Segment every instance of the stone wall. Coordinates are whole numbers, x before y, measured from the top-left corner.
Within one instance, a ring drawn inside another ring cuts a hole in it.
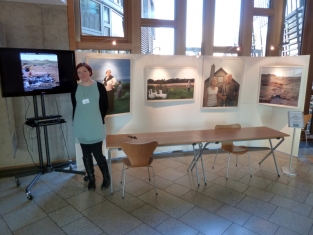
[[[0,1],[0,47],[27,48],[60,49],[66,50],[69,49],[68,35],[67,6],[12,2],[4,2]],[[38,156],[36,136],[36,131],[28,128],[24,125],[26,117],[34,117],[33,104],[33,97],[24,97],[4,98],[0,97],[0,128],[1,132],[0,143],[0,171],[1,168],[31,164],[38,161]],[[69,94],[60,94],[56,95],[47,95],[44,97],[46,115],[59,114],[68,122],[65,126],[57,125],[47,127],[49,139],[50,153],[51,161],[57,160],[61,160],[75,157],[75,148],[72,135],[71,104]],[[41,99],[37,96],[39,112],[41,110]],[[41,136],[43,136],[43,130],[41,130]],[[17,149],[14,148],[16,143]],[[43,151],[45,154],[45,147]]]

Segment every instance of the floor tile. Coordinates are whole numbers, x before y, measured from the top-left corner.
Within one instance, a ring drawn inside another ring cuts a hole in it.
[[[278,229],[279,226],[276,224],[270,222],[261,218],[254,216],[252,216],[246,223],[244,226],[244,227],[253,231],[259,234],[261,234],[274,235]]]
[[[297,201],[304,202],[309,194],[309,192],[304,191],[300,189],[286,185],[274,182],[273,182],[264,190],[283,196]]]
[[[62,198],[57,194],[54,192],[51,191],[36,197],[33,199],[36,204],[40,206],[42,210],[46,213],[49,213],[64,207],[68,205],[68,203]]]
[[[187,225],[173,218],[169,218],[169,219],[165,221],[161,224],[154,228],[162,234],[167,235],[194,235],[198,234],[198,231]]]
[[[67,202],[73,206],[73,207],[79,211],[82,211],[99,203],[105,200],[104,197],[103,197],[96,193],[92,191],[87,191],[79,194],[70,198],[67,198]]]
[[[84,217],[74,221],[73,222],[62,227],[62,228],[66,233],[68,235],[83,235],[87,234],[98,235],[103,234],[103,231],[93,223],[86,218]]]
[[[250,175],[245,175],[244,177],[239,180],[239,182],[255,187],[260,189],[264,189],[273,181],[266,179],[262,178],[255,175],[253,175],[253,177],[248,176]]]
[[[14,211],[4,215],[3,218],[4,220],[12,231],[16,230],[27,225],[44,218],[48,216],[43,212],[41,208],[34,203],[32,203],[27,206]]]
[[[187,225],[204,234],[221,234],[227,230],[228,228],[232,223],[229,221],[223,218],[205,210],[198,207],[194,207],[193,209],[188,212],[180,218],[178,219]]]
[[[193,191],[190,191],[181,197],[181,199],[183,199],[199,207],[209,211],[213,213],[217,211],[219,209],[225,204],[208,196],[198,192],[191,190]]]
[[[212,182],[214,183],[227,188],[232,189],[241,193],[245,191],[249,186],[246,184],[241,183],[233,180],[231,179],[227,179],[224,177],[218,177]]]
[[[12,234],[9,228],[3,219],[0,219],[0,230],[2,235],[10,235]]]
[[[270,202],[270,203],[286,209],[290,209],[295,207],[299,205],[300,203],[300,202],[290,199],[287,198],[279,195],[275,195]]]
[[[69,198],[83,192],[88,190],[86,186],[75,180],[71,179],[67,181],[63,181],[56,185],[51,186],[52,189],[62,197],[65,198]]]
[[[215,199],[233,206],[240,202],[240,201],[246,196],[234,190],[214,184],[205,190],[203,193]]]
[[[216,212],[215,214],[220,216],[237,224],[242,226],[243,225],[244,225],[247,220],[251,217],[251,214],[241,210],[229,205],[225,204],[217,211]]]
[[[147,225],[145,224],[143,224],[139,226],[128,233],[126,234],[129,235],[148,235],[146,234],[153,235],[163,235],[157,231],[154,229],[153,229]]]
[[[260,200],[249,196],[246,196],[245,198],[236,205],[236,208],[240,209],[249,213],[257,216],[266,220],[267,219],[270,217],[277,207],[274,205]]]
[[[156,173],[156,175],[157,175],[161,177],[165,178],[169,180],[174,181],[179,178],[187,174],[187,172],[185,173],[182,172],[174,169],[172,168],[167,168],[163,170]]]
[[[145,205],[145,203],[141,200],[131,195],[132,194],[125,193],[125,197],[123,199],[122,197],[122,193],[120,190],[120,192],[108,195],[107,197],[106,195],[106,199],[109,200],[124,210],[130,213]]]
[[[295,232],[280,226],[276,233],[274,234],[277,235],[298,235],[300,234]]]
[[[233,223],[223,234],[224,235],[256,235],[259,233],[256,233],[250,230]]]
[[[132,212],[132,216],[133,215],[137,218],[142,221],[146,224],[153,228],[160,224],[164,221],[169,218],[169,215],[168,215],[161,211],[149,205],[145,205]]]
[[[307,234],[309,233],[313,223],[313,219],[307,217],[291,211],[281,208],[278,207],[268,220],[288,229],[296,232],[302,234]]]
[[[132,195],[137,197],[138,196],[152,189],[154,190],[154,186],[143,181],[138,179],[132,181],[127,183],[125,186],[125,192],[126,192]],[[121,197],[122,195],[122,190],[121,192]]]
[[[178,184],[173,184],[163,190],[169,193],[174,195],[175,196],[179,197],[190,191],[190,189],[185,187]]]
[[[85,217],[86,217],[104,231],[105,233],[114,235],[117,234],[125,234],[131,231],[143,223],[133,216],[107,200],[103,202],[82,212]]]
[[[32,235],[36,234],[37,235],[41,235],[56,234],[61,235],[66,234],[59,226],[55,224],[53,220],[52,220],[48,217],[45,218],[40,220],[39,220],[29,225],[23,227],[19,229],[14,231],[14,235]]]
[[[270,192],[268,192],[262,189],[256,188],[251,186],[243,193],[245,194],[261,200],[267,202],[268,202],[276,195]]]
[[[56,211],[49,213],[50,218],[51,218],[61,227],[70,223],[82,217],[83,217],[83,215],[70,205],[65,207],[64,207]]]
[[[171,216],[175,218],[178,218],[195,206],[184,200],[178,198],[162,190],[160,190],[159,189],[157,197],[156,195],[155,197],[154,190],[150,190],[150,191],[144,194],[139,196],[138,198],[156,208]]]

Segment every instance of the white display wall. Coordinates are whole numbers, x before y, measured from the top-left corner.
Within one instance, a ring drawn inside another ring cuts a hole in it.
[[[216,124],[227,124],[238,123],[245,127],[266,126],[290,135],[278,148],[279,151],[290,154],[291,148],[293,129],[288,127],[288,111],[303,111],[307,78],[309,60],[309,56],[285,57],[264,57],[260,58],[246,57],[216,57],[202,56],[199,58],[187,56],[134,55],[115,55],[87,53],[79,53],[76,53],[76,63],[86,62],[86,57],[108,58],[119,59],[131,59],[131,112],[127,113],[107,116],[105,120],[106,126],[107,134],[131,134],[147,132],[155,132],[176,131],[210,129],[214,129]],[[146,102],[146,88],[145,67],[195,67],[197,71],[194,90],[194,100],[166,102]],[[269,106],[258,103],[258,97],[260,74],[260,66],[303,66],[298,107]],[[210,76],[209,71],[212,62],[217,69],[221,67],[231,72],[236,74],[236,78],[240,83],[240,90],[238,103],[238,107],[224,108],[214,108],[210,109],[202,108],[203,87],[204,79]],[[252,147],[269,147],[268,140],[260,141],[251,141],[239,143]],[[191,144],[190,146],[164,147],[156,149],[157,151],[180,150],[192,150]],[[294,157],[298,155],[300,135],[300,129],[297,129],[294,144],[293,153]],[[126,156],[123,152],[112,154],[115,156]],[[80,146],[76,146],[78,156],[81,156]],[[237,63],[243,68],[235,72]],[[216,144],[211,144],[209,148],[216,148]],[[81,162],[81,157],[77,157],[78,163]],[[273,143],[274,145],[278,142],[274,139]],[[106,155],[107,153],[104,143],[104,149]]]

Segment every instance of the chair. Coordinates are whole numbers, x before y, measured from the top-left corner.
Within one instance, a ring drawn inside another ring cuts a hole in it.
[[[311,119],[312,118],[312,114],[308,114],[304,115],[304,126],[301,130],[301,132],[304,132],[306,142],[306,146],[308,149],[307,137],[308,133],[307,132],[307,126],[309,125],[307,125]]]
[[[127,158],[122,159],[123,165],[122,177],[123,189],[123,193],[122,197],[124,198],[125,184],[126,180],[126,170],[133,167],[148,167],[149,181],[150,179],[150,173],[149,168],[151,167],[153,172],[154,182],[154,186],[156,195],[157,195],[156,184],[155,176],[153,166],[152,168],[151,164],[153,161],[152,155],[154,151],[158,145],[158,141],[151,141],[153,142],[141,143],[137,143],[125,142],[121,144],[121,148],[124,152],[126,154]]]
[[[232,154],[236,155],[236,167],[237,165],[238,159],[238,155],[243,155],[247,154],[248,156],[248,162],[250,174],[250,177],[252,177],[251,171],[250,158],[248,151],[248,148],[245,146],[236,146],[232,143],[234,142],[228,141],[230,142],[222,142],[222,144],[221,149],[227,152],[228,152],[228,159],[227,170],[226,179],[228,179],[228,170],[229,166],[230,156]],[[216,131],[218,129],[226,129],[235,128],[240,129],[242,125],[238,124],[232,124],[230,125],[216,125],[215,127]],[[213,170],[214,168],[214,167],[216,159],[218,152],[218,150],[217,150],[212,168]]]

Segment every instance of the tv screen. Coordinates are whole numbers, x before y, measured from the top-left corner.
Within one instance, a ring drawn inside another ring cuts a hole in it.
[[[69,93],[76,82],[75,75],[75,56],[74,51],[60,50],[36,49],[8,48],[0,48],[0,74],[2,97],[32,96],[35,95],[48,94]]]

